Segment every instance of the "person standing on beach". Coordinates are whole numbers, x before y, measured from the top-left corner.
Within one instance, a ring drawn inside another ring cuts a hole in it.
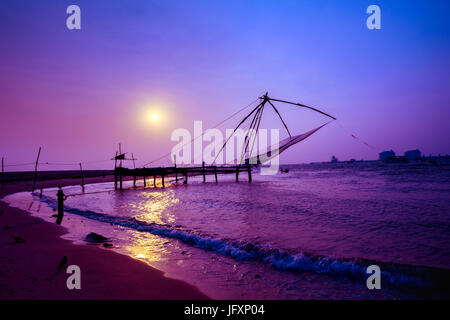
[[[58,204],[58,213],[56,222],[59,226],[61,223],[63,218],[64,206],[64,201],[67,198],[63,192],[63,191],[60,185],[58,188],[57,194]]]

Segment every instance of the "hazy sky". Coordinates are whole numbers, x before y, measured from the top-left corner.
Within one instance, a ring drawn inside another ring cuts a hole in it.
[[[0,4],[0,156],[4,156],[6,164],[33,162],[39,146],[43,146],[42,161],[61,163],[100,161],[111,159],[120,141],[125,151],[133,152],[139,166],[169,152],[175,143],[170,141],[170,134],[176,128],[193,129],[193,120],[203,120],[204,127],[211,127],[267,91],[272,97],[295,101],[321,108],[339,119],[282,155],[281,161],[285,163],[328,161],[334,154],[340,159],[376,159],[380,150],[394,149],[398,154],[417,147],[427,154],[450,153],[450,124],[449,1],[327,1],[173,0],[44,1],[2,0]],[[299,134],[328,121],[324,116],[290,106],[278,105],[292,133]],[[381,30],[368,30],[366,8],[373,3],[381,7]],[[68,30],[66,9],[72,3],[81,7],[81,30]],[[267,127],[278,126],[275,113],[266,110],[263,123]],[[112,161],[86,164],[87,168],[112,168]],[[159,112],[160,121],[142,120],[150,112]],[[351,132],[376,148],[370,148],[351,137]],[[225,125],[231,129],[240,119],[234,118]]]

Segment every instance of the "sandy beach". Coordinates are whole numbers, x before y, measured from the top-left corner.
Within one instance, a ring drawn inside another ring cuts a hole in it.
[[[30,215],[25,211],[10,207],[0,200],[0,267],[2,271],[0,277],[0,299],[161,299],[209,299],[196,288],[182,281],[166,278],[162,272],[149,266],[145,263],[97,246],[81,245],[76,245],[59,237],[66,232],[64,227],[49,223]],[[68,275],[66,271],[67,265],[78,265],[81,269],[81,290],[67,290],[66,282]],[[31,181],[6,183],[0,193],[0,199],[11,193],[31,190]],[[79,180],[71,179],[49,180],[39,183],[39,187],[54,187],[60,185],[65,186],[78,184]],[[113,177],[92,177],[86,179],[86,183],[104,182],[111,181]],[[67,257],[67,264],[58,269],[63,257]]]

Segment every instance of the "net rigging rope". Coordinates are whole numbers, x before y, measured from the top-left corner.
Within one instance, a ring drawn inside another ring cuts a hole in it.
[[[230,116],[225,119],[214,126],[212,127],[216,128],[220,126],[235,116],[251,106],[257,102],[258,102],[259,98],[257,98],[246,106],[237,111]],[[165,154],[162,156],[143,165],[142,167],[146,167],[146,166],[162,159],[166,157],[172,153],[173,152],[168,152],[170,153]],[[191,143],[198,139],[198,138],[203,137],[204,133],[202,133],[202,134],[198,136],[193,138],[188,142],[180,146],[178,150]]]

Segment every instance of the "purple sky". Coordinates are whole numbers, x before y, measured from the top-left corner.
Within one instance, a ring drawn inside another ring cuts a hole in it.
[[[133,152],[141,165],[169,152],[175,143],[170,141],[170,133],[176,128],[193,129],[193,120],[203,120],[205,127],[213,126],[266,91],[273,97],[299,102],[319,108],[337,117],[338,121],[327,126],[305,141],[288,150],[281,158],[282,164],[329,160],[333,154],[340,159],[376,159],[380,150],[394,149],[398,154],[417,147],[427,154],[450,154],[449,94],[450,83],[448,1],[198,1],[97,1],[31,1],[15,0],[0,2],[1,49],[0,54],[0,153],[6,164],[33,162],[39,146],[43,146],[42,161],[67,163],[106,160],[112,157],[120,141],[125,151]],[[327,121],[325,117],[290,106],[278,106],[293,134],[299,134]],[[72,3],[81,6],[82,30],[67,30],[65,9]],[[371,3],[381,6],[382,30],[367,30],[365,10]],[[141,122],[142,110],[159,110],[162,121],[157,125]],[[263,122],[266,127],[278,126],[275,114],[267,110]],[[112,168],[112,161],[86,164],[87,169]],[[350,132],[379,149],[371,149],[351,137]],[[230,129],[239,122],[236,118],[226,124]]]

